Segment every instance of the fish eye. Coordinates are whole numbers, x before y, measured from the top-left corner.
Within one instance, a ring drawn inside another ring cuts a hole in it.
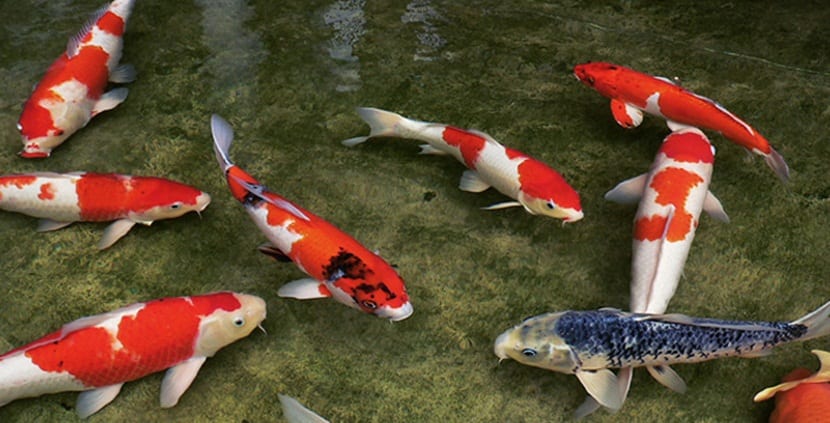
[[[175,203],[170,206],[170,207],[172,210],[176,210],[180,208],[181,208],[182,204],[180,203]]]
[[[55,133],[56,136],[62,136],[64,133],[64,131],[62,130],[57,130]]]
[[[526,348],[522,350],[521,353],[523,356],[531,358],[536,356],[537,354],[536,350],[530,348]]]
[[[556,207],[555,203],[551,201],[548,201],[546,204],[547,208],[551,210],[554,210]]]
[[[16,126],[18,131],[21,132],[23,131],[23,127],[21,123],[17,123],[17,125]]]
[[[245,324],[245,320],[243,317],[239,316],[237,318],[236,316],[232,322],[235,327],[243,327]]]
[[[377,304],[373,301],[369,300],[365,300],[361,302],[361,305],[366,308],[369,309],[373,310],[377,308]]]

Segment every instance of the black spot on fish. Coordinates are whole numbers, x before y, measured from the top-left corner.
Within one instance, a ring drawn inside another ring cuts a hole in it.
[[[343,273],[342,277],[353,279],[365,279],[367,275],[373,273],[360,258],[349,252],[341,248],[338,254],[331,257],[329,263],[323,266],[323,275],[326,279],[330,279],[333,275],[339,271]]]

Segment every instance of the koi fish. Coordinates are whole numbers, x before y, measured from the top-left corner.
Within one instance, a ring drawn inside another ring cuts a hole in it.
[[[784,159],[759,132],[715,101],[682,88],[666,78],[650,76],[619,65],[601,62],[578,64],[573,71],[577,79],[611,100],[611,111],[617,123],[624,128],[634,128],[642,122],[644,112],[664,118],[673,130],[683,126],[693,126],[720,132],[724,137],[754,153],[763,157],[766,163],[784,183],[789,179],[789,169]]]
[[[261,252],[279,261],[291,261],[310,277],[290,282],[280,288],[278,296],[299,299],[308,299],[332,297],[339,302],[364,312],[395,321],[406,319],[414,312],[403,281],[391,266],[378,255],[370,251],[353,238],[330,223],[277,194],[270,191],[249,174],[231,162],[228,155],[233,138],[233,130],[227,122],[216,114],[211,117],[211,127],[216,157],[225,175],[232,194],[245,208],[251,218],[270,242],[258,248]]]
[[[718,220],[729,222],[719,200],[708,191],[714,163],[714,149],[705,135],[697,128],[686,128],[668,135],[659,150],[649,172],[623,182],[607,193],[605,199],[622,203],[639,202],[634,224],[631,296],[631,311],[655,314],[664,312],[676,289],[698,225],[701,211],[705,210]]]
[[[521,206],[529,213],[553,217],[568,222],[575,222],[583,218],[579,195],[558,172],[543,163],[515,150],[505,147],[485,133],[439,124],[411,120],[394,113],[372,108],[357,108],[358,114],[372,127],[369,136],[352,138],[341,142],[348,147],[354,146],[375,137],[396,137],[417,139],[428,143],[421,146],[421,154],[449,154],[469,168],[463,174],[458,188],[470,192],[481,192],[491,187],[515,200],[491,205],[483,209],[490,210]]]
[[[775,408],[769,419],[769,423],[802,423],[826,421],[830,415],[830,372],[830,353],[819,350],[811,350],[820,359],[820,369],[815,373],[811,375],[809,369],[799,368],[790,373],[783,378],[783,383],[759,392],[754,398],[755,402],[764,401],[775,396]]]
[[[281,405],[285,419],[288,423],[329,423],[329,421],[310,410],[293,398],[282,394],[278,394],[278,398],[281,404]]]
[[[199,213],[210,204],[210,195],[191,186],[162,178],[78,172],[64,174],[40,172],[0,176],[0,209],[21,213],[42,219],[37,231],[50,231],[60,229],[75,222],[97,222],[114,221],[106,229],[98,245],[99,250],[108,248],[127,233],[137,223],[150,226],[154,221],[178,217],[192,211]]]
[[[135,0],[116,0],[95,13],[77,35],[69,39],[66,50],[50,67],[25,104],[17,126],[24,146],[19,156],[26,158],[44,158],[49,156],[52,150],[88,123],[90,119],[100,113],[114,108],[127,98],[128,88],[118,88],[105,92],[108,82],[127,83],[135,80],[136,72],[132,65],[119,65],[122,53],[125,26],[134,5]]]
[[[266,303],[259,297],[229,292],[218,292],[199,296],[167,298],[131,305],[108,313],[82,318],[64,326],[59,330],[0,356],[0,406],[19,399],[66,391],[82,391],[76,405],[76,412],[82,418],[92,415],[111,402],[118,394],[123,384],[168,368],[162,383],[160,401],[162,408],[173,407],[188,388],[206,359],[213,356],[218,350],[250,334],[266,318]]]
[[[495,341],[494,352],[502,360],[510,358],[523,364],[563,373],[576,375],[590,396],[602,406],[615,411],[622,407],[624,399],[617,378],[610,369],[648,366],[658,368],[678,363],[692,363],[733,356],[753,358],[768,355],[776,345],[811,339],[830,334],[830,301],[816,310],[792,322],[760,322],[732,321],[692,317],[676,314],[627,313],[612,309],[601,309],[597,311],[569,311],[545,314],[530,318],[501,334]],[[652,372],[665,385],[676,383],[679,376],[672,371],[663,375]]]

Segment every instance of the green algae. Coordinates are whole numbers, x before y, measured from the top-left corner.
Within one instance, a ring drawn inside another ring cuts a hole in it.
[[[282,418],[276,393],[288,394],[333,421],[563,421],[585,397],[575,378],[498,360],[491,351],[494,337],[527,316],[555,310],[627,306],[632,209],[603,201],[602,195],[620,181],[646,171],[667,129],[659,119],[647,117],[640,128],[626,132],[613,122],[606,99],[578,83],[570,73],[574,64],[590,60],[614,61],[645,72],[680,78],[685,86],[722,103],[768,137],[792,167],[792,182],[784,187],[763,164],[718,135],[709,134],[718,150],[712,188],[733,220],[727,226],[704,216],[670,312],[718,318],[792,320],[830,299],[826,253],[830,248],[830,184],[827,177],[830,70],[825,45],[830,10],[819,1],[766,4],[751,2],[555,2],[506,1],[358,2],[365,17],[351,53],[358,63],[329,55],[337,29],[324,18],[335,2],[199,1],[192,3],[139,1],[129,24],[124,59],[140,71],[125,104],[98,117],[43,161],[24,161],[13,154],[21,148],[14,126],[28,92],[98,2],[47,2],[33,8],[0,3],[0,118],[3,172],[90,170],[164,176],[197,185],[215,199],[204,213],[136,228],[107,252],[94,250],[104,224],[77,224],[54,233],[37,234],[33,218],[0,213],[0,240],[5,242],[0,283],[0,348],[9,350],[72,320],[147,299],[228,289],[260,295],[268,301],[267,335],[257,332],[210,358],[180,403],[170,411],[157,408],[161,374],[126,384],[118,398],[91,421],[274,421]],[[394,325],[329,301],[296,301],[276,297],[278,286],[303,275],[291,264],[275,264],[254,250],[264,239],[229,193],[212,156],[208,121],[211,113],[221,113],[237,131],[231,158],[276,191],[331,221],[386,257],[406,279],[416,313]],[[486,213],[478,208],[504,199],[497,193],[470,194],[455,188],[463,168],[450,158],[419,156],[413,140],[380,139],[349,150],[338,142],[369,131],[353,111],[356,106],[382,107],[413,118],[478,129],[557,168],[581,193],[586,219],[568,226],[514,209]],[[761,421],[773,406],[751,403],[752,395],[794,367],[812,365],[809,348],[829,348],[827,339],[782,347],[772,357],[750,360],[731,359],[676,367],[690,388],[684,396],[670,392],[638,370],[627,402],[619,414],[596,413],[595,421]],[[74,421],[75,392],[16,401],[0,409],[0,421]],[[428,30],[445,43],[423,45],[424,24],[402,18],[414,3],[433,7]],[[345,93],[337,87],[352,83],[356,70],[360,86]],[[428,46],[431,61],[417,57]]]

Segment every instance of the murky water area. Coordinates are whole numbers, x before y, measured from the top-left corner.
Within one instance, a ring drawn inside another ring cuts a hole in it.
[[[36,219],[6,212],[0,213],[0,242],[7,244],[0,266],[0,349],[8,351],[73,320],[148,299],[228,289],[260,295],[268,301],[267,335],[258,331],[211,357],[176,408],[158,408],[161,373],[125,385],[120,395],[90,421],[279,421],[282,417],[276,393],[291,395],[334,422],[505,421],[561,421],[567,419],[586,395],[575,377],[499,361],[492,351],[495,336],[528,316],[565,309],[628,308],[633,208],[605,202],[602,195],[620,181],[646,172],[667,130],[662,120],[647,116],[641,127],[626,131],[613,122],[607,100],[572,77],[573,65],[588,61],[610,61],[653,74],[679,78],[683,86],[720,102],[768,137],[793,169],[790,184],[781,184],[763,163],[716,133],[708,133],[718,151],[711,187],[732,219],[728,225],[703,217],[670,312],[729,319],[792,320],[829,300],[830,200],[830,100],[830,8],[822,2],[620,1],[303,1],[198,0],[191,2],[139,1],[128,24],[123,62],[133,64],[139,73],[124,104],[95,118],[43,161],[27,161],[15,155],[22,145],[14,127],[31,89],[101,1],[0,1],[0,169],[5,173],[82,170],[162,176],[193,184],[210,193],[214,200],[205,212],[136,228],[108,251],[94,249],[104,224],[77,224],[53,233],[36,233]],[[304,276],[294,265],[270,261],[255,250],[265,239],[230,195],[212,154],[209,121],[212,112],[224,116],[236,130],[232,159],[271,188],[336,224],[390,261],[406,281],[416,311],[409,319],[391,324],[329,300],[301,301],[278,298],[279,286]],[[339,141],[369,132],[354,110],[359,106],[381,107],[416,119],[478,129],[555,167],[580,193],[586,218],[568,225],[514,208],[490,212],[479,208],[505,200],[492,190],[477,195],[457,189],[463,166],[449,157],[419,156],[414,140],[377,139],[348,150]],[[815,367],[810,348],[830,349],[830,339],[784,346],[770,357],[675,366],[690,388],[684,396],[671,392],[637,370],[628,400],[620,413],[597,412],[595,421],[762,421],[773,404],[753,404],[751,396],[797,366]],[[0,421],[74,421],[75,392],[16,401],[0,409]]]

